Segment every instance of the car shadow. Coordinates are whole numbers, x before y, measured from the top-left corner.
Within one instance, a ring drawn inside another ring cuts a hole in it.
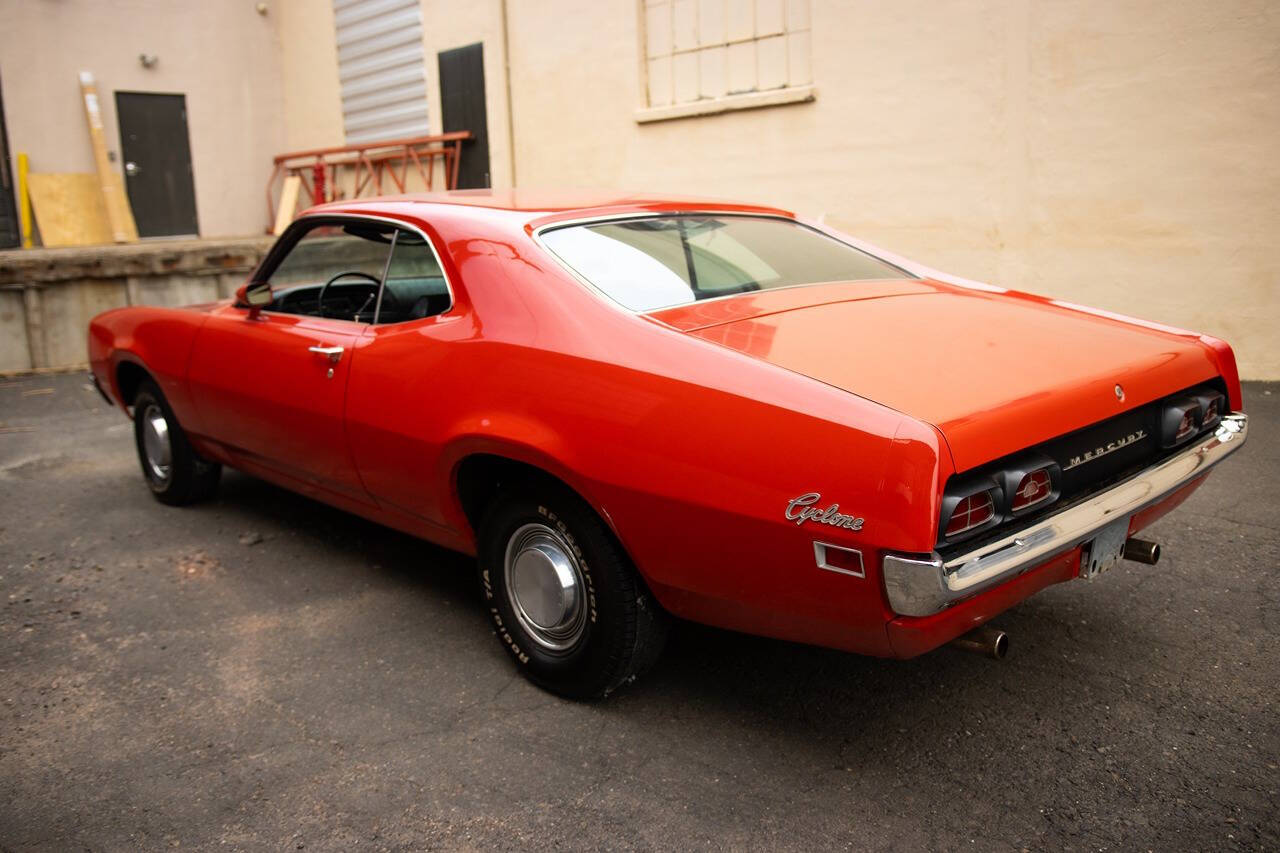
[[[325,563],[329,571],[373,567],[384,581],[404,586],[415,594],[447,598],[452,603],[471,602],[479,609],[473,559],[467,555],[436,545],[238,471],[225,470],[216,505],[218,512],[231,514],[247,529],[278,529],[321,546],[334,559]]]
[[[753,719],[770,731],[820,732],[847,738],[859,732],[894,736],[914,718],[932,718],[944,697],[959,715],[1007,702],[1009,693],[1028,688],[1028,677],[1038,680],[1040,689],[1057,689],[1067,677],[1034,651],[1064,639],[1070,627],[1035,606],[1025,604],[1002,615],[997,622],[1014,636],[1012,659],[1002,663],[946,648],[906,661],[881,659],[755,636],[675,620],[665,653],[650,673],[598,706],[608,715],[651,715],[662,706],[695,707],[740,725]],[[474,643],[493,644],[495,663],[506,664],[505,655],[499,655],[477,588],[473,559],[240,473],[228,471],[216,506],[246,523],[282,529],[320,545],[334,557],[321,570],[353,577],[372,568],[380,581],[396,586],[428,607],[448,605],[474,609]],[[423,650],[431,649],[424,629]]]

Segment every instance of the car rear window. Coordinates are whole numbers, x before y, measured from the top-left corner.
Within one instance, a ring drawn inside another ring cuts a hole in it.
[[[741,293],[816,283],[913,278],[903,270],[807,226],[783,218],[718,215],[681,215],[637,218],[566,226],[542,232],[543,243],[573,270],[611,298],[630,309],[643,312]]]

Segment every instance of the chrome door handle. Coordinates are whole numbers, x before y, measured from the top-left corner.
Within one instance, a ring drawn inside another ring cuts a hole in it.
[[[336,364],[341,358],[345,348],[338,346],[326,346],[314,345],[309,347],[310,352],[327,356],[331,364]]]

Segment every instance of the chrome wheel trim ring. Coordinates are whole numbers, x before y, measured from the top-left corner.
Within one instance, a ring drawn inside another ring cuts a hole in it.
[[[167,483],[170,478],[172,469],[172,451],[168,423],[162,410],[157,403],[150,403],[141,414],[143,437],[143,449],[146,466],[152,478],[159,484]]]
[[[509,538],[504,557],[504,585],[517,622],[533,641],[547,650],[564,651],[573,647],[584,634],[587,622],[587,608],[584,600],[585,584],[581,567],[572,547],[561,533],[544,524],[531,523],[520,526]]]

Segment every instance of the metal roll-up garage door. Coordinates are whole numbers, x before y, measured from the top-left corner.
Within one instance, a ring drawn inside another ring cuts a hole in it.
[[[425,77],[420,0],[334,0],[339,71],[346,143],[351,144],[428,134],[428,106]]]

